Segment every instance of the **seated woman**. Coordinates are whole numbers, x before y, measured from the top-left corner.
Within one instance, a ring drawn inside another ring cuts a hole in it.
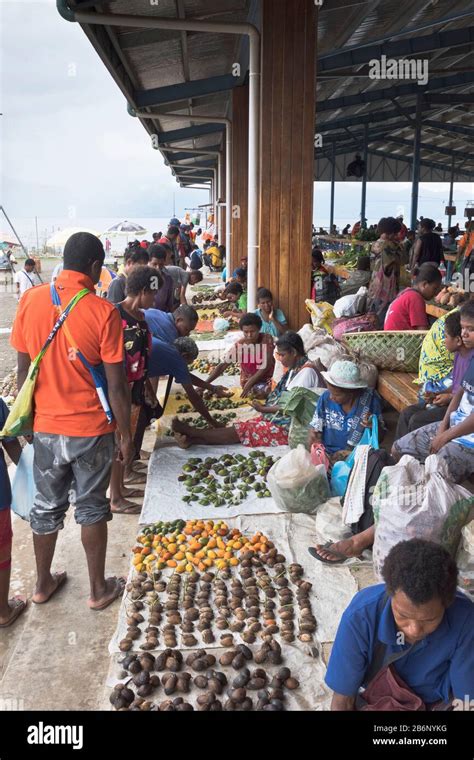
[[[220,298],[224,301],[230,302],[231,306],[228,310],[223,313],[223,317],[234,317],[243,314],[239,307],[239,303],[243,297],[244,291],[242,285],[237,282],[231,282],[225,289],[219,292]]]
[[[406,435],[394,443],[391,455],[398,461],[405,453],[423,462],[431,454],[435,454],[446,462],[451,481],[460,484],[474,473],[474,359],[472,359],[458,390],[453,397],[441,422],[434,422]],[[474,349],[474,301],[470,301],[462,306],[460,314],[462,338],[465,348]]]
[[[329,271],[325,264],[324,256],[319,249],[313,249],[312,254],[312,292],[311,296],[314,301],[319,302],[326,302],[332,305],[341,297],[341,290],[338,281],[337,276]]]
[[[297,333],[289,331],[277,341],[276,350],[279,359],[287,371],[272,393],[268,397],[264,406],[255,400],[252,404],[255,410],[261,413],[259,417],[238,423],[230,427],[216,430],[197,430],[177,419],[173,420],[172,427],[177,442],[183,449],[195,445],[212,445],[241,444],[252,447],[287,445],[290,419],[282,416],[280,409],[281,397],[284,391],[290,391],[297,387],[303,387],[314,390],[322,385],[319,375],[306,356],[302,339]]]
[[[341,285],[341,296],[356,294],[361,287],[368,287],[371,277],[370,256],[363,255],[358,258],[356,270],[352,272],[347,280]]]
[[[423,398],[419,403],[409,406],[401,412],[396,429],[395,441],[409,433],[433,422],[439,422],[444,418],[446,409],[461,386],[461,382],[474,355],[474,349],[469,349],[464,345],[461,334],[461,326],[460,311],[451,312],[443,319],[446,351],[455,356],[453,370],[443,377],[423,384]]]
[[[366,687],[379,674],[380,699],[386,698],[379,710],[397,709],[396,703],[390,701],[390,689],[383,693],[380,672],[389,656],[392,661],[390,668],[423,703],[427,709],[445,709],[452,699],[464,701],[465,694],[471,694],[474,681],[474,605],[464,593],[457,590],[458,571],[455,562],[447,551],[437,544],[416,538],[396,544],[388,554],[383,567],[384,583],[366,588],[357,593],[343,614],[332,650],[325,679],[327,685],[333,692],[331,711],[353,711],[365,706],[364,693],[359,698],[359,688]]]
[[[271,291],[265,288],[259,288],[257,292],[257,301],[258,307],[255,313],[258,315],[262,322],[261,332],[270,335],[275,338],[277,338],[288,330],[287,320],[283,312],[279,308],[275,308]]]
[[[368,387],[366,382],[361,379],[358,366],[350,361],[336,361],[328,371],[321,373],[329,389],[320,396],[310,428],[310,444],[322,442],[331,463],[346,459],[354,447],[359,443],[372,415],[377,415],[382,430],[384,425],[381,413],[381,403],[379,395],[375,390]]]
[[[389,306],[385,320],[384,331],[429,330],[428,316],[426,312],[426,303],[434,298],[441,291],[442,276],[438,268],[428,263],[421,266],[415,278],[414,286],[403,290]]]
[[[248,397],[251,393],[255,398],[266,398],[269,392],[274,369],[274,344],[271,336],[262,332],[262,320],[258,315],[250,313],[243,316],[240,321],[239,326],[244,334],[243,338],[237,341],[227,354],[223,361],[214,369],[206,382],[211,383],[224,373],[228,366],[233,363],[238,363],[240,367],[240,382],[242,389],[242,396]]]

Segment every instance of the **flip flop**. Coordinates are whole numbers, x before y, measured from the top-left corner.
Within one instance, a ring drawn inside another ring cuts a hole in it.
[[[135,460],[133,463],[132,470],[136,472],[140,472],[144,471],[148,469],[148,463],[143,461],[143,462],[139,460]]]
[[[132,505],[126,506],[119,508],[111,508],[112,514],[121,514],[136,515],[141,513],[142,506],[134,504]]]
[[[22,598],[22,597],[18,596],[9,600],[9,604],[11,608],[11,616],[7,623],[0,624],[0,628],[5,628],[10,627],[27,607],[27,601]]]
[[[144,491],[140,489],[135,489],[123,496],[123,498],[128,499],[133,498],[131,499],[143,498],[144,494]]]
[[[34,604],[39,605],[45,604],[57,593],[59,589],[63,587],[67,580],[67,575],[66,570],[62,572],[57,572],[52,574],[56,580],[57,584],[55,588],[52,592],[47,599],[41,602],[36,602],[33,598],[32,600]]]
[[[89,604],[89,609],[93,611],[101,611],[105,609],[109,606],[118,598],[122,595],[125,587],[126,579],[122,577],[114,577],[115,581],[115,590],[113,596],[109,599],[98,606],[90,606]]]
[[[311,556],[323,563],[331,565],[343,564],[347,561],[354,558],[353,557],[349,557],[338,551],[331,548],[333,546],[333,542],[328,542],[321,547],[332,554],[339,559],[331,560],[321,557],[313,546],[307,549]]]
[[[138,485],[145,484],[147,479],[147,474],[144,470],[143,472],[132,472],[128,477],[124,477],[124,486],[133,485]]]

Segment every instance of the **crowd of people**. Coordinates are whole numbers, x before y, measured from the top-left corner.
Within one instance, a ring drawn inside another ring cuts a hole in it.
[[[127,248],[122,266],[97,299],[97,287],[103,277],[105,251],[99,239],[88,233],[76,233],[65,244],[63,263],[48,286],[26,288],[19,303],[10,341],[18,356],[18,388],[25,382],[31,365],[62,314],[62,321],[42,358],[36,381],[33,437],[36,496],[30,517],[37,567],[37,584],[31,601],[44,605],[67,580],[67,573],[51,571],[56,541],[70,503],[74,504],[90,575],[89,609],[102,610],[123,594],[124,578],[104,577],[107,525],[113,514],[139,514],[141,507],[133,500],[143,495],[148,455],[141,446],[149,422],[161,416],[171,385],[161,403],[157,396],[158,379],[168,377],[181,385],[194,409],[209,423],[207,429],[198,429],[176,418],[171,425],[175,441],[184,450],[196,445],[264,447],[289,444],[291,418],[283,403],[293,391],[315,398],[312,417],[305,431],[308,449],[316,449],[331,478],[336,463],[347,460],[376,419],[380,443],[386,433],[381,398],[362,373],[356,358],[341,358],[325,368],[309,358],[301,334],[289,328],[288,320],[265,283],[257,291],[257,310],[248,312],[246,259],[231,273],[226,271],[225,248],[214,238],[198,249],[192,227],[172,218],[166,234],[154,233],[152,241],[136,241]],[[445,462],[452,482],[461,483],[474,474],[474,300],[429,325],[425,306],[442,288],[443,245],[432,220],[422,220],[418,236],[411,236],[401,219],[382,218],[370,254],[359,257],[357,268],[344,284],[331,270],[319,248],[312,251],[313,299],[334,304],[343,296],[354,296],[364,287],[367,292],[366,308],[384,331],[426,330],[420,363],[420,398],[400,415],[395,440],[385,463],[394,464],[406,453],[423,463],[432,452]],[[356,709],[359,688],[367,683],[381,640],[388,655],[396,655],[398,675],[426,705],[448,703],[452,695],[460,698],[474,681],[474,605],[456,590],[457,568],[451,555],[423,536],[394,545],[383,567],[384,583],[358,593],[342,618],[325,680],[334,693],[332,709]],[[228,305],[224,316],[236,318],[242,335],[205,380],[192,373],[189,366],[199,354],[192,336],[199,313],[187,302],[187,287],[202,282],[204,265],[223,274],[218,296]],[[0,627],[10,626],[27,607],[25,598],[9,598],[11,551],[10,488],[3,453],[0,462]],[[249,399],[257,415],[228,426],[214,420],[203,399],[203,390],[222,397],[228,392],[217,382],[232,362],[239,365],[242,396]],[[344,563],[373,545],[376,531],[370,508],[351,539],[308,547],[313,558],[328,565]],[[459,246],[461,267],[470,269],[474,239],[474,223]],[[22,450],[17,439],[5,438],[2,445],[15,463]],[[403,290],[399,284],[402,268],[408,265],[411,284]],[[88,293],[71,309],[75,295],[85,289]],[[2,400],[0,415],[4,424],[9,412]]]

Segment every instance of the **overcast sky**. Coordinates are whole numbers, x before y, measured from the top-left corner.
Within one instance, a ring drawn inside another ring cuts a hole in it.
[[[172,210],[174,191],[177,211],[207,202],[208,194],[198,191],[180,190],[159,152],[152,150],[148,136],[139,122],[127,114],[125,99],[78,25],[64,21],[58,14],[54,0],[0,0],[2,15],[2,80],[1,95],[2,203],[13,217],[66,217],[72,206],[78,220],[94,217],[135,218],[167,216]],[[394,213],[400,208],[409,211],[410,187],[408,183],[390,184],[372,183],[368,191],[368,215],[371,220]],[[360,190],[355,193],[352,184],[338,183],[336,195],[336,218],[349,221],[357,218]],[[421,185],[420,214],[441,217],[448,189],[442,185]],[[329,196],[326,182],[316,187],[317,220],[323,224],[328,216]],[[456,185],[457,196],[463,201],[474,195],[471,184]]]

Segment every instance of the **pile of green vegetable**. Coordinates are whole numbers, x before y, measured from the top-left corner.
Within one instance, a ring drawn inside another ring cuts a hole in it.
[[[194,503],[204,506],[222,507],[241,504],[253,492],[259,499],[271,497],[266,481],[267,474],[277,460],[261,451],[253,451],[247,456],[240,454],[232,455],[228,454],[220,458],[190,458],[183,467],[183,471],[177,480],[183,483],[188,493],[182,498],[185,503]]]

